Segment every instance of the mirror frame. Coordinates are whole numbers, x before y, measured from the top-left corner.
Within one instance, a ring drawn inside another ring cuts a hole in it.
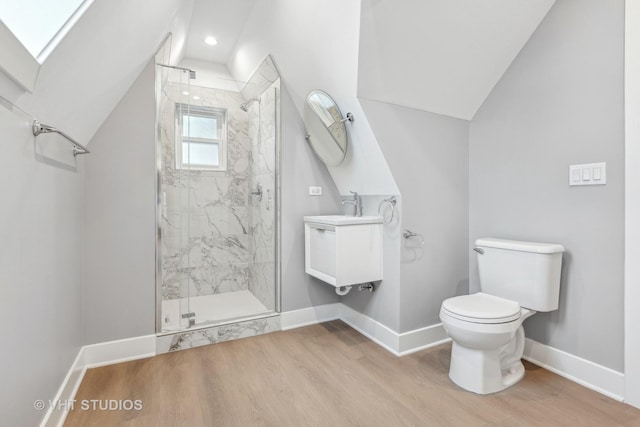
[[[327,166],[338,166],[343,162],[347,155],[349,144],[349,136],[345,122],[348,121],[353,121],[353,115],[348,112],[345,118],[340,109],[335,101],[327,92],[317,89],[312,91],[306,96],[303,117],[305,124],[306,134],[305,138],[315,155]],[[311,105],[310,101],[311,97],[319,94],[324,96],[332,103],[331,108],[334,108],[339,118],[328,109],[324,111],[335,120],[328,126]],[[332,162],[324,156],[320,154],[320,150],[315,145],[322,144],[331,148],[333,143],[342,152],[339,160]],[[309,130],[312,126],[308,123],[307,114],[313,114],[315,120],[322,124],[326,133],[324,136]],[[339,136],[330,128],[338,124],[344,136],[344,141],[339,141]]]

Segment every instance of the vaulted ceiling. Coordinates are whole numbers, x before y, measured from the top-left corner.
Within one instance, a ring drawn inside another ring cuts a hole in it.
[[[555,0],[361,0],[360,43],[358,81],[358,96],[470,120],[498,80],[526,42]],[[33,94],[23,93],[10,98],[41,121],[64,130],[82,143],[87,143],[137,77],[168,33],[173,33],[173,64],[185,57],[225,64],[230,62],[234,47],[257,0],[93,0],[87,9],[43,63]],[[219,44],[213,49],[202,42],[207,35],[217,37]],[[341,31],[327,22],[326,31]]]
[[[24,93],[13,101],[21,108],[41,121],[61,129],[83,144],[87,143],[120,100],[151,58],[168,32],[173,32],[177,39],[183,39],[191,17],[192,0],[95,0],[50,54],[42,65],[33,93]]]
[[[463,119],[471,120],[476,112],[552,6],[556,0],[362,0],[358,84],[358,96]]]
[[[62,129],[83,144],[88,142],[154,54],[167,34],[172,33],[171,61],[174,65],[186,57],[225,64],[229,58],[255,0],[90,0],[90,5],[42,64],[34,92],[10,97],[13,102],[43,122]],[[218,40],[218,45],[211,47],[204,43],[205,35],[214,35]]]

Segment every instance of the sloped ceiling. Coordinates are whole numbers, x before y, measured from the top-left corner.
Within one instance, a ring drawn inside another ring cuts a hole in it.
[[[193,0],[95,0],[42,65],[35,89],[32,94],[24,93],[15,100],[16,104],[42,122],[59,128],[82,144],[88,142],[152,57],[166,35],[173,31],[174,49],[178,52],[184,43],[193,5]]]
[[[555,0],[362,0],[358,70],[358,96],[465,119],[471,118],[553,4]],[[142,70],[166,35],[173,32],[172,64],[176,64],[183,56],[228,64],[236,43],[257,0],[93,0],[92,4],[42,65],[36,87],[32,94],[18,93],[10,99],[42,122],[58,127],[82,143],[88,142]],[[204,34],[210,31],[220,40],[220,45],[210,49],[201,43]],[[325,20],[326,31],[339,31]],[[296,16],[287,25],[295,26]]]
[[[552,6],[556,0],[362,0],[358,82],[358,97],[395,104],[467,120],[471,119]]]

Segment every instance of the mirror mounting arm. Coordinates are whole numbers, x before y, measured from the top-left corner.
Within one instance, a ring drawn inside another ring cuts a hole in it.
[[[344,123],[345,121],[354,122],[354,117],[352,113],[350,112],[349,111],[346,115],[346,117],[341,120],[340,119],[340,123]]]

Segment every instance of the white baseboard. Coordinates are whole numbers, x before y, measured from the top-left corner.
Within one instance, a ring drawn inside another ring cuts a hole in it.
[[[625,384],[624,374],[579,357],[540,343],[527,338],[525,344],[524,359],[581,385],[619,401],[624,401]]]
[[[45,405],[48,409],[40,424],[40,427],[62,427],[66,418],[68,411],[65,407],[67,405],[58,405],[57,402],[69,402],[74,399],[86,371],[86,366],[84,362],[83,349],[81,347],[77,355],[54,398],[50,401],[45,402]]]
[[[87,369],[150,357],[156,355],[156,335],[150,335],[94,344],[83,346],[79,351],[77,356],[53,400],[45,402],[48,409],[39,427],[62,427],[68,413],[70,404],[74,399]]]
[[[438,323],[430,326],[399,334],[399,356],[403,356],[432,347],[451,341],[444,329],[442,323]]]
[[[340,319],[351,327],[367,337],[395,355],[399,355],[399,334],[377,321],[343,304],[340,304]]]
[[[434,325],[400,334],[377,321],[341,303],[329,304],[281,313],[282,331],[338,319],[344,322],[395,355],[401,356],[425,349],[449,341],[441,324]]]
[[[82,350],[84,354],[85,367],[89,368],[93,368],[118,363],[144,358],[151,357],[156,354],[156,335],[142,336],[84,346]]]
[[[296,310],[281,313],[280,317],[281,323],[281,329],[284,331],[305,326],[316,324],[338,319],[340,318],[340,303],[333,303],[319,306]]]

